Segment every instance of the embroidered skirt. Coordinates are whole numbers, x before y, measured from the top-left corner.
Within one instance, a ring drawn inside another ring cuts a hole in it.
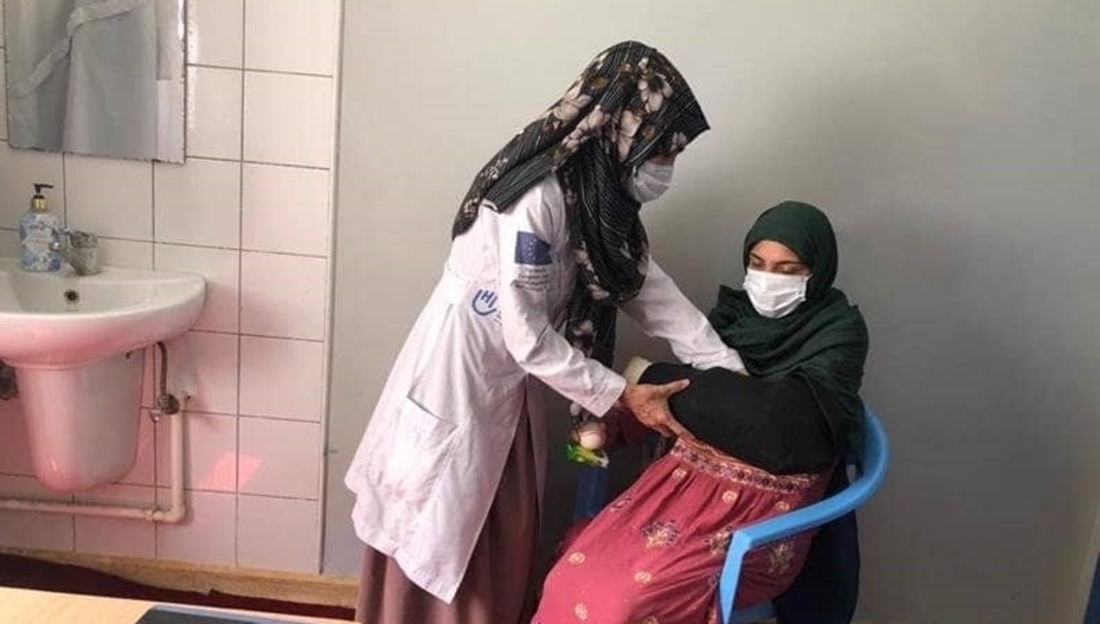
[[[725,455],[707,445],[679,440],[668,454],[650,466],[634,484],[596,516],[564,550],[545,581],[541,600],[532,624],[565,624],[576,621],[591,624],[701,624],[716,620],[717,585],[732,533],[740,527],[820,500],[828,480],[828,474],[774,475]],[[805,559],[813,534],[809,532],[749,552],[745,557],[735,603],[740,606],[756,604],[782,593],[793,581]]]

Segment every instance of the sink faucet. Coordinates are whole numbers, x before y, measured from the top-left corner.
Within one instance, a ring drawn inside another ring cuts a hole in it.
[[[93,233],[75,230],[61,230],[59,234],[59,240],[51,243],[50,248],[61,256],[64,261],[71,265],[75,273],[82,276],[93,275],[99,273],[98,254],[98,237]]]

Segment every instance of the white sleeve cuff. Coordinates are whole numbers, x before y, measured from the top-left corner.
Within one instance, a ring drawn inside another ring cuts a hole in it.
[[[611,370],[606,381],[600,390],[592,394],[589,399],[583,406],[588,412],[598,417],[603,417],[609,411],[622,395],[628,381],[622,376]]]

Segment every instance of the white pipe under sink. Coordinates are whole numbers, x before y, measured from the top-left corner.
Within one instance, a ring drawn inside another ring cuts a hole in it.
[[[10,510],[128,518],[165,523],[179,523],[186,515],[183,485],[183,417],[185,410],[181,409],[170,416],[171,504],[166,509],[155,504],[150,507],[140,507],[124,505],[91,504],[75,502],[64,502],[25,498],[0,498],[0,510]]]

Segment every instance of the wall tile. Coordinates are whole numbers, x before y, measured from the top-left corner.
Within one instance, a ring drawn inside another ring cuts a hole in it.
[[[271,73],[246,72],[244,100],[244,159],[248,161],[319,167],[329,167],[333,159],[334,131],[333,78]]]
[[[67,514],[39,513],[16,511],[0,511],[0,546],[12,548],[21,548],[66,551],[70,551],[74,548],[73,533],[73,517]],[[0,476],[0,491],[7,497],[62,501],[70,501],[71,496],[49,491],[32,477],[12,476]]]
[[[240,424],[239,489],[240,493],[312,499],[318,498],[322,459],[321,446],[321,428],[319,424],[241,416]]]
[[[17,229],[4,227],[0,229],[0,256],[12,258],[17,258],[21,255]]]
[[[238,503],[238,523],[240,527],[249,527],[238,534],[237,543],[238,565],[249,568],[279,570],[303,573],[318,573],[320,569],[319,552],[321,503],[317,501],[240,495]],[[273,548],[272,544],[279,544],[279,548]]]
[[[85,553],[131,557],[152,558],[156,555],[155,526],[153,522],[145,520],[87,516],[75,516],[74,521],[75,551]],[[76,500],[84,503],[141,507],[153,507],[156,503],[156,492],[154,488],[123,485],[99,486],[93,490],[76,496]]]
[[[251,250],[295,253],[311,255],[326,255],[329,247],[331,215],[330,204],[330,175],[329,170],[246,163],[243,168],[242,191],[242,248]]]
[[[238,248],[240,241],[240,203],[241,163],[193,158],[185,167],[157,164],[154,169],[155,229],[155,241],[217,247]]]
[[[325,259],[265,253],[243,252],[241,264],[241,332],[250,334],[318,340],[324,338],[327,307],[327,263]]]
[[[305,341],[241,336],[241,379],[240,412],[245,415],[275,417],[320,422],[322,412],[325,355],[323,343]]]
[[[158,524],[156,528],[157,559],[206,564],[233,565],[235,561],[236,515],[236,497],[231,494],[216,492],[188,491],[186,495],[187,513],[181,524]],[[171,503],[169,489],[160,488],[158,492],[158,500],[164,505]]]
[[[188,104],[186,116],[186,151],[188,157],[206,157],[239,160],[241,152],[241,132],[242,72],[238,70],[198,67],[190,66],[188,70]]]
[[[155,429],[146,409],[141,409],[139,424],[139,436],[137,453],[133,467],[127,475],[120,479],[120,483],[134,485],[151,486],[155,484],[156,439]],[[149,350],[146,350],[145,358],[147,363],[151,359]]]
[[[238,332],[239,302],[240,254],[237,250],[157,244],[155,249],[157,269],[184,271],[202,275],[206,281],[206,296],[203,311],[193,329],[226,332]]]
[[[101,236],[145,240],[150,240],[152,233],[152,164],[147,162],[86,156],[65,155],[65,169],[67,210],[67,226],[74,229],[88,230]]]
[[[237,487],[237,416],[202,413],[188,410],[184,414],[184,453],[185,487],[190,490],[235,492]],[[164,416],[157,424],[157,485],[167,488],[171,483],[170,421],[173,416]]]
[[[3,191],[0,195],[0,221],[5,227],[18,228],[20,218],[29,208],[30,199],[34,191],[33,184],[37,182],[52,184],[55,188],[44,190],[49,199],[51,211],[58,215],[64,223],[65,215],[65,193],[61,154],[25,150],[11,149],[6,142],[0,144],[0,187]]]
[[[238,335],[192,331],[187,336],[190,362],[178,362],[174,365],[192,367],[195,372],[196,382],[195,394],[187,402],[188,409],[193,411],[232,414],[237,413],[238,379]]]
[[[98,259],[101,265],[145,269],[153,269],[153,244],[148,242],[124,240],[100,237],[98,244]]]
[[[338,9],[336,0],[264,0],[264,2],[246,2],[245,61],[246,69],[332,75],[334,67],[337,13]]]
[[[19,398],[0,401],[0,422],[5,425],[0,432],[0,474],[15,475],[32,475],[34,471],[21,401]]]
[[[187,32],[188,62],[192,64],[209,65],[238,68],[242,67],[243,51],[242,37],[243,27],[243,0],[190,0],[187,9]]]

